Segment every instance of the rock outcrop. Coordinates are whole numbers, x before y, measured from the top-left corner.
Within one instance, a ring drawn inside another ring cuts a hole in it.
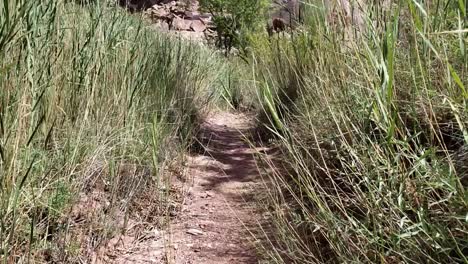
[[[153,20],[159,29],[165,31],[173,31],[178,32],[180,36],[192,39],[202,39],[213,35],[215,31],[211,15],[206,13],[202,13],[198,11],[199,7],[197,1],[174,1],[176,0],[169,1],[165,0],[153,5],[145,10],[144,13],[152,20]]]

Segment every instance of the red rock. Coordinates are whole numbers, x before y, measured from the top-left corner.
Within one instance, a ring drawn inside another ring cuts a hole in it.
[[[202,21],[198,20],[193,20],[190,26],[191,29],[196,32],[202,32],[206,30],[206,26]]]
[[[172,21],[172,29],[176,30],[180,30],[185,31],[190,30],[191,26],[191,22],[190,20],[186,20],[179,17],[175,17]]]

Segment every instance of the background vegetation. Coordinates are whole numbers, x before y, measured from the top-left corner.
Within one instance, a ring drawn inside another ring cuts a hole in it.
[[[281,167],[271,174],[274,185],[266,202],[272,213],[272,232],[265,232],[268,240],[263,252],[274,263],[467,263],[468,199],[467,201],[468,131],[467,54],[466,7],[463,1],[408,1],[396,1],[387,9],[378,2],[366,3],[364,14],[364,29],[357,33],[357,26],[350,25],[345,12],[335,13],[337,20],[327,20],[332,15],[320,1],[307,2],[307,24],[302,32],[297,31],[288,36],[277,35],[271,45],[261,40],[256,43],[251,62],[255,68],[261,120],[265,120],[266,128],[261,132],[271,135],[281,150],[280,160],[264,160],[274,168]]]
[[[217,46],[224,48],[228,53],[234,46],[235,48],[246,49],[250,44],[249,35],[260,32],[264,28],[263,23],[265,19],[266,12],[269,2],[268,0],[260,0],[256,1],[248,0],[233,1],[227,0],[200,0],[200,6],[205,10],[212,14],[214,23],[217,31]]]
[[[228,67],[208,50],[152,31],[139,18],[128,15],[123,10],[103,1],[81,5],[71,1],[18,1],[1,1],[0,8],[0,236],[1,258],[10,264],[29,261],[66,263],[86,260],[104,241],[123,229],[135,210],[148,210],[138,215],[157,218],[140,220],[164,223],[164,218],[171,205],[166,170],[183,161],[180,154],[190,143],[200,114],[213,98],[213,85],[221,81]],[[140,199],[150,197],[152,203],[142,208]]]
[[[202,0],[201,5],[214,14],[220,35],[220,43],[228,49],[234,44],[246,49],[243,59],[220,57],[207,48],[183,42],[179,39],[152,31],[138,17],[129,15],[107,1],[10,1],[0,2],[0,209],[0,256],[4,262],[76,262],[89,260],[92,252],[115,233],[124,230],[129,218],[135,215],[154,218],[141,220],[164,225],[172,206],[168,175],[174,175],[196,130],[201,113],[226,101],[232,108],[256,110],[260,119],[259,134],[280,150],[278,157],[263,157],[262,161],[273,168],[265,206],[271,211],[265,242],[259,249],[268,262],[281,263],[467,263],[468,218],[467,203],[468,165],[467,18],[465,0],[446,0],[434,1],[401,0],[386,8],[375,1],[363,5],[363,28],[353,27],[345,12],[328,10],[322,1],[307,0],[304,4],[304,25],[293,31],[267,37],[260,14],[267,2]],[[150,206],[142,206],[141,199],[151,199]]]

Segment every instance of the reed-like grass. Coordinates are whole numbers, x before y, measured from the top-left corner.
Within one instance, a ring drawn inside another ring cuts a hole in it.
[[[80,1],[4,1],[0,2],[0,234],[0,258],[6,263],[44,262],[53,261],[57,263],[89,261],[91,252],[123,227],[110,224],[115,216],[110,213],[117,210],[128,220],[134,200],[144,193],[151,192],[151,197],[156,197],[148,207],[153,208],[146,217],[163,217],[169,205],[167,193],[170,188],[162,188],[168,182],[166,168],[181,157],[180,153],[189,145],[201,111],[210,103],[215,85],[224,78],[226,66],[206,48],[183,42],[175,37],[164,36],[154,31],[137,17],[131,16],[107,1],[95,1],[85,4]],[[84,214],[95,211],[100,213],[84,219],[74,219],[74,206],[84,196],[95,200],[94,190],[106,199],[97,200],[97,208],[81,208]]]
[[[468,248],[468,202],[466,193],[468,157],[468,123],[466,6],[463,1],[407,1],[395,1],[390,8],[385,9],[380,4],[364,6],[365,31],[357,32],[341,23],[347,20],[343,16],[334,26],[324,20],[328,12],[320,1],[310,1],[306,3],[309,22],[303,30],[289,37],[275,36],[270,45],[256,45],[252,54],[259,101],[267,132],[274,135],[282,153],[278,159],[266,160],[274,169],[270,175],[275,188],[270,189],[267,205],[271,214],[271,228],[266,230],[268,241],[261,249],[271,262],[280,263],[466,263]]]

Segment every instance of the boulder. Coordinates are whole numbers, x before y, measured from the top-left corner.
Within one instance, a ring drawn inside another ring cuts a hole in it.
[[[183,19],[179,17],[176,16],[172,21],[172,29],[174,30],[187,31],[191,29],[191,25],[192,21]]]
[[[193,20],[190,26],[190,29],[196,32],[201,32],[205,31],[207,27],[206,26],[201,20]]]

